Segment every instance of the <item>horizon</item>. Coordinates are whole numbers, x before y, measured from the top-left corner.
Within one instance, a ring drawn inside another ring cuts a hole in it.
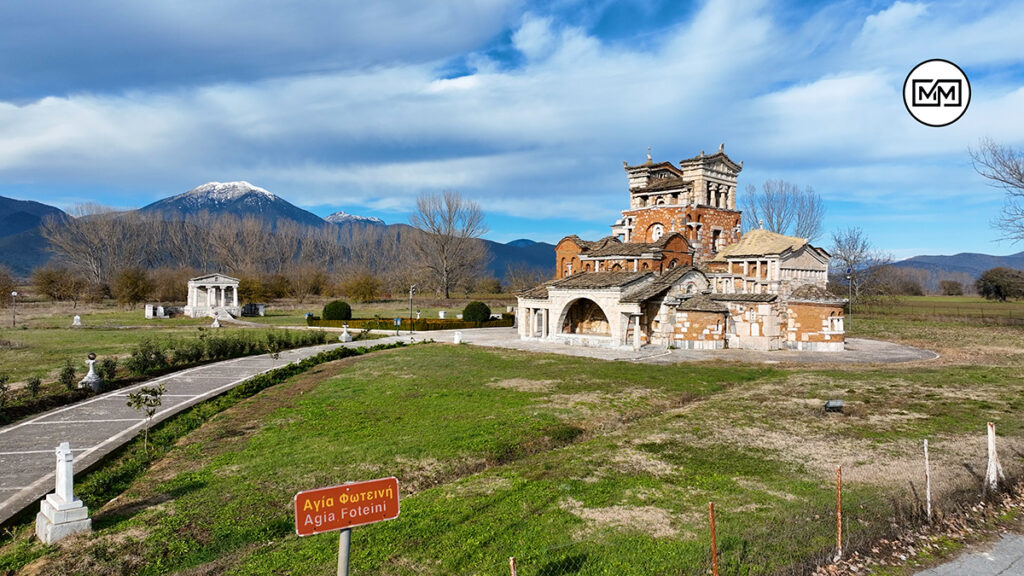
[[[830,232],[850,226],[862,227],[876,247],[901,260],[917,255],[1016,254],[1024,247],[1007,241],[990,224],[1002,207],[1004,193],[975,173],[967,150],[984,138],[1024,149],[1024,56],[1019,50],[1024,2],[691,3],[496,1],[452,5],[443,12],[419,3],[342,6],[254,7],[235,2],[116,10],[93,12],[86,5],[5,4],[0,7],[0,47],[15,58],[0,59],[0,119],[9,127],[0,137],[0,195],[67,208],[88,202],[132,210],[211,181],[249,181],[322,218],[337,211],[406,224],[418,194],[451,189],[481,204],[495,242],[526,239],[554,244],[563,236],[604,237],[629,202],[621,162],[640,163],[650,146],[655,161],[677,162],[725,143],[728,156],[745,164],[736,193],[773,178],[815,188],[828,208],[818,245],[828,249]],[[914,65],[932,58],[950,59],[964,70],[971,84],[970,108],[958,122],[942,128],[925,127],[909,116],[902,99],[902,83]]]

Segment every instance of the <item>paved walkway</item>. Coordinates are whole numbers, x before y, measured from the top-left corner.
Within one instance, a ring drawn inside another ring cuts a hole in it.
[[[956,559],[936,567],[916,573],[916,576],[1024,576],[1024,536],[1018,535],[1005,535],[988,550],[965,553]]]
[[[191,406],[225,391],[256,375],[342,345],[330,344],[282,352],[276,359],[268,355],[239,358],[184,370],[57,409],[16,424],[0,428],[0,524],[54,489],[54,450],[62,441],[69,441],[75,454],[74,463],[76,471],[83,470],[128,441],[144,428],[145,421],[138,412],[126,405],[127,395],[141,388],[164,382],[166,389],[162,404],[152,422],[159,422]],[[580,356],[609,360],[624,360],[664,364],[688,361],[717,360],[752,362],[832,363],[837,362],[902,362],[935,358],[935,354],[924,350],[878,341],[850,339],[846,353],[830,353],[784,351],[764,352],[737,350],[712,351],[603,349],[519,340],[513,328],[462,329],[465,342],[476,345]],[[453,342],[454,330],[392,335],[376,340],[347,343],[343,346],[355,347],[402,341],[430,339],[440,342]]]

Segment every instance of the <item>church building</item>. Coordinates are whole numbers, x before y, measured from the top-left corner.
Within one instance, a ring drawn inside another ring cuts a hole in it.
[[[518,295],[517,322],[520,337],[581,345],[638,348],[646,345],[692,349],[742,348],[766,350],[783,349],[834,351],[844,350],[843,308],[845,301],[826,292],[829,253],[803,239],[757,229],[742,233],[741,214],[736,208],[737,180],[743,164],[733,162],[725,153],[723,144],[714,155],[702,153],[673,165],[669,162],[654,163],[649,152],[645,163],[633,166],[624,163],[629,189],[629,207],[611,227],[611,235],[592,242],[568,235],[556,245],[556,278]]]

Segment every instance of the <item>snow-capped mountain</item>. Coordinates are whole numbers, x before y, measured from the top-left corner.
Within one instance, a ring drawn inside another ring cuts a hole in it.
[[[360,223],[366,224],[385,225],[384,221],[375,217],[369,217],[351,214],[342,211],[338,211],[324,218],[325,221],[335,224]]]
[[[305,225],[318,226],[324,225],[323,219],[280,198],[267,190],[243,181],[226,183],[210,182],[178,195],[155,202],[140,209],[141,212],[162,213],[167,217],[175,215],[184,216],[193,215],[204,211],[214,215],[232,214],[240,217],[253,216],[275,222],[282,220],[291,220]]]

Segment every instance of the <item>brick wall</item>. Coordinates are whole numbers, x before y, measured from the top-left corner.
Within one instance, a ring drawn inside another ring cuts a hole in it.
[[[825,342],[840,343],[845,341],[845,334],[831,329],[838,321],[829,318],[838,318],[841,323],[843,316],[843,311],[841,307],[823,304],[790,302],[787,308],[788,319],[787,338],[790,342],[809,342],[816,343]]]

